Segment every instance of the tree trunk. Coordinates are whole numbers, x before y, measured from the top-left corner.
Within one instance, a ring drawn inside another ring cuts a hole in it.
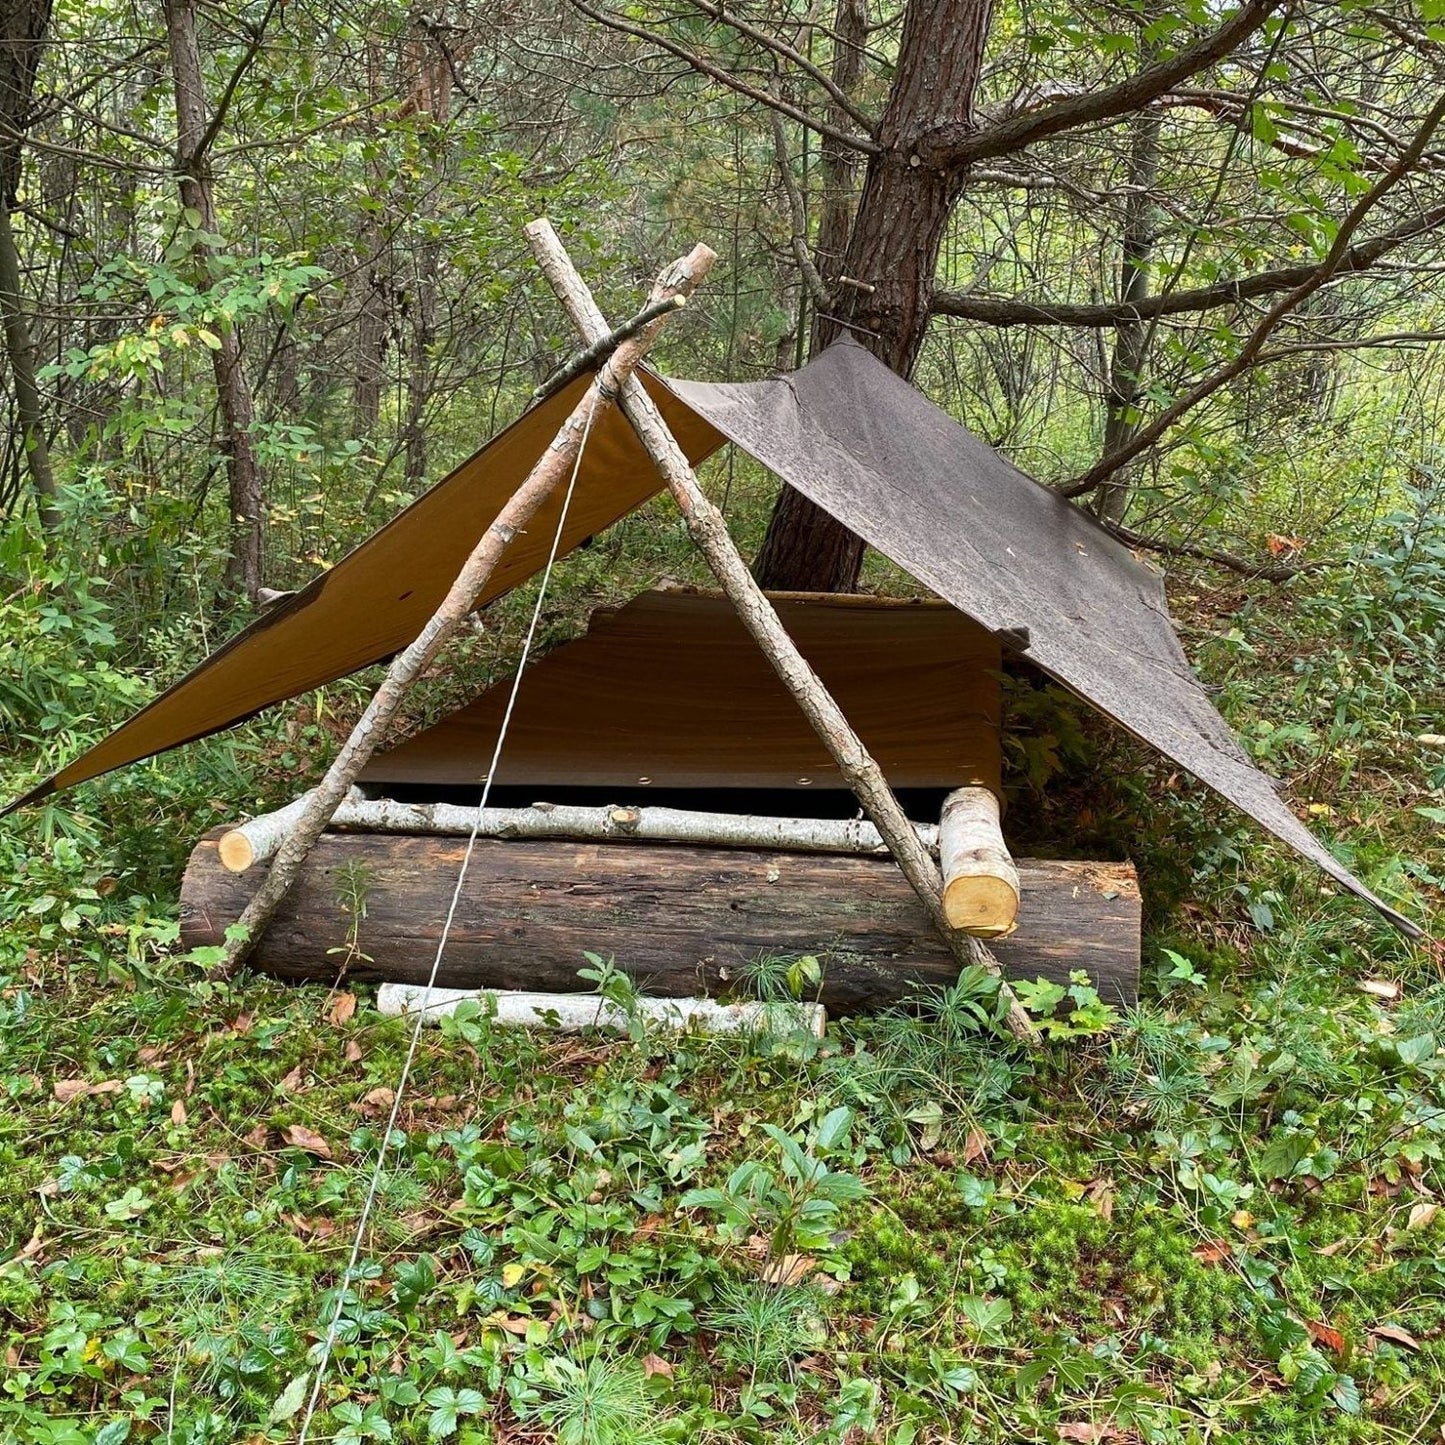
[[[40,523],[46,532],[54,531],[60,520],[55,503],[57,494],[34,365],[34,351],[28,321],[22,306],[19,260],[11,224],[9,205],[0,195],[0,318],[3,322],[6,351],[14,386],[21,445],[35,494]]]
[[[1158,171],[1161,118],[1158,112],[1144,112],[1132,125],[1127,177],[1131,188],[1125,200],[1125,218],[1120,271],[1120,301],[1136,306],[1149,296],[1155,220],[1152,193]],[[1153,324],[1136,315],[1121,321],[1115,329],[1115,342],[1106,394],[1106,416],[1102,452],[1104,458],[1127,445],[1138,425],[1137,406],[1143,383],[1143,371]],[[1126,467],[1098,489],[1093,503],[1095,514],[1116,525],[1124,520],[1130,497],[1132,468]]]
[[[387,207],[389,196],[388,181],[381,157],[383,149],[375,119],[385,88],[381,73],[381,43],[375,36],[367,41],[367,68],[369,101],[366,170],[372,206],[365,211],[356,264],[356,284],[359,295],[352,389],[352,429],[357,438],[372,438],[378,424],[385,373],[385,357],[390,324],[388,299],[393,292]]]
[[[912,0],[906,11],[894,82],[878,133],[880,151],[869,159],[862,195],[850,231],[841,273],[857,285],[835,284],[831,317],[819,317],[814,334],[815,347],[827,346],[845,329],[899,375],[910,375],[926,334],[940,248],[967,174],[960,166],[924,164],[914,148],[933,129],[970,120],[991,18],[992,0]],[[771,590],[855,591],[865,548],[861,539],[801,495],[786,487],[780,496],[753,568],[761,584]]]
[[[21,181],[23,137],[30,122],[35,80],[51,12],[51,0],[0,0],[0,312],[7,358],[13,380],[21,446],[35,494],[41,526],[48,531],[57,526],[56,490],[35,369],[33,341],[22,298],[21,266],[10,217]]]
[[[220,345],[211,352],[227,468],[232,540],[223,579],[223,589],[255,600],[263,578],[264,486],[253,445],[254,405],[242,364],[239,337],[234,325],[220,319],[215,326]],[[208,238],[218,232],[209,159],[211,121],[202,74],[197,29],[197,13],[193,0],[166,0],[165,13],[177,108],[177,171],[182,205],[199,219],[198,229]],[[211,285],[215,243],[201,238],[193,249],[198,285],[203,291]]]

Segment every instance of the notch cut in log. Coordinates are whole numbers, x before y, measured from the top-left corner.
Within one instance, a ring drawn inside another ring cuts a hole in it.
[[[1002,836],[999,799],[989,788],[964,787],[949,794],[942,807],[938,837],[944,909],[951,925],[975,937],[995,939],[1009,935],[1018,923],[1020,877]]]
[[[818,956],[825,974],[817,999],[833,1014],[872,1011],[899,1002],[921,986],[946,988],[958,980],[959,963],[895,864],[888,858],[654,844],[632,848],[611,843],[482,840],[474,851],[437,980],[444,987],[585,991],[586,951],[612,956],[643,992],[678,997],[753,993],[749,980],[762,959]],[[295,887],[257,943],[252,966],[283,979],[335,981],[355,925],[346,977],[426,983],[466,839],[333,832],[322,837]],[[1085,970],[1108,1002],[1126,1006],[1137,998],[1141,907],[1133,870],[1126,864],[1019,860],[1022,900],[1020,929],[993,947],[1008,978],[1068,983],[1071,969]],[[218,944],[264,876],[264,867],[235,875],[219,864],[214,834],[194,850],[181,888],[182,939],[186,948]],[[340,900],[364,892],[364,918]]]
[[[563,1032],[580,1032],[595,1029],[627,1033],[632,1019],[631,1011],[593,994],[474,989],[444,989],[387,981],[378,988],[377,1007],[381,1015],[397,1017],[422,1012],[424,1022],[432,1023],[454,1014],[462,1002],[478,1002],[497,1027],[551,1028]],[[651,1027],[718,1035],[804,1031],[821,1040],[826,1034],[826,1010],[817,1003],[720,1002],[706,997],[670,998],[641,996],[635,1001],[636,1013]]]
[[[541,802],[525,808],[483,808],[442,803],[414,804],[387,799],[365,800],[356,793],[336,810],[330,826],[333,830],[466,837],[475,829],[479,838],[644,842],[886,856],[888,850],[873,824],[861,819],[808,819],[613,805],[594,807]],[[220,861],[230,872],[240,872],[272,858],[307,800],[305,795],[275,813],[262,815],[225,832],[217,844]],[[937,828],[915,823],[915,830],[926,849],[938,850]]]

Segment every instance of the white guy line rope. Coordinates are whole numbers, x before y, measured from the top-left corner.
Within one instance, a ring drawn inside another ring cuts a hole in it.
[[[423,993],[356,1232],[316,1368],[316,1375],[298,1435],[298,1445],[306,1445],[309,1429],[316,1412],[338,1334],[340,1323],[382,1178],[388,1150],[419,1045],[420,1037],[478,836],[482,820],[540,618],[595,415],[598,400],[594,392],[563,503],[491,759],[431,969]]]

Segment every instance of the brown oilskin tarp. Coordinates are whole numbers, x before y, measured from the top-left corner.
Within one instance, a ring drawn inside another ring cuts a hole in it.
[[[1195,678],[1171,626],[1161,580],[1082,511],[1015,468],[856,344],[844,340],[795,374],[746,385],[646,381],[688,456],[695,462],[729,438],[960,610],[993,630],[1027,629],[1030,658],[1061,682],[1210,786],[1409,934],[1421,933],[1345,869],[1286,807],[1271,782],[1249,761]],[[11,807],[243,720],[263,708],[386,657],[413,639],[444,593],[476,539],[556,432],[587,383],[585,377],[531,411],[325,575],[245,631],[107,739]],[[616,410],[603,414],[589,443],[562,546],[564,552],[657,492],[660,479]],[[513,546],[483,600],[502,595],[543,563],[556,519],[555,502]]]
[[[934,591],[988,628],[1028,630],[1028,657],[1048,673],[1200,779],[1413,937],[1422,930],[1389,907],[1339,862],[1288,809],[1271,781],[1249,761],[1192,671],[1170,621],[1161,578],[1081,510],[1014,467],[854,342],[837,342],[806,368],[774,381],[733,386],[672,382],[674,391],[733,441]]]

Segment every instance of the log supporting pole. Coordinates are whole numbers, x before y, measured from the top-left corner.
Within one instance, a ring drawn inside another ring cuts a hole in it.
[[[831,695],[793,642],[732,541],[722,514],[706,497],[691,466],[644,387],[632,377],[622,387],[621,406],[678,505],[690,533],[746,627],[801,708],[876,827],[940,933],[962,965],[980,964],[998,978],[1006,1006],[1008,1027],[1016,1037],[1034,1042],[1040,1037],[1030,1018],[1004,980],[997,962],[979,940],[958,932],[949,923],[942,902],[942,879],[937,865],[921,843],[879,768]],[[586,343],[608,336],[609,326],[548,221],[539,218],[525,228],[533,253]]]
[[[388,799],[366,800],[355,793],[338,807],[329,825],[334,830],[445,837],[470,836],[474,829],[481,838],[645,842],[861,855],[887,854],[887,848],[873,824],[861,819],[814,819],[732,814],[656,807],[591,806],[539,803],[523,808],[483,808],[443,803],[406,803]],[[273,857],[310,799],[308,793],[275,813],[262,815],[227,831],[219,839],[218,854],[227,871],[240,873]],[[922,844],[931,851],[938,850],[937,828],[913,824]]]
[[[875,1011],[956,982],[959,963],[892,857],[681,845],[531,839],[482,841],[473,852],[435,983],[446,987],[568,992],[590,989],[578,974],[588,951],[612,955],[642,993],[669,997],[746,996],[777,986],[777,960],[813,956],[823,971],[816,997],[832,1015]],[[343,957],[347,979],[428,983],[467,841],[466,837],[327,831],[258,943],[250,966],[285,979],[334,981]],[[1074,971],[1085,971],[1105,1001],[1122,1008],[1137,1002],[1141,908],[1136,879],[1128,865],[1019,859],[1022,926],[990,946],[1010,980],[1048,979],[1067,987]],[[186,949],[218,946],[264,879],[265,864],[239,874],[223,868],[214,835],[198,843],[184,875],[180,898],[181,940]]]
[[[266,879],[238,921],[217,971],[224,978],[242,964],[300,873],[306,857],[383,738],[413,684],[462,625],[512,540],[527,526],[550,495],[569,478],[588,428],[597,412],[611,404],[649,349],[669,311],[664,312],[613,351],[547,450],[474,547],[438,609],[413,642],[394,658],[381,685],[276,853]],[[709,248],[700,246],[664,271],[654,285],[651,302],[691,293],[717,259]]]
[[[965,787],[950,793],[943,804],[938,836],[944,910],[952,926],[980,939],[1005,937],[1016,928],[1019,904],[1019,875],[1001,832],[999,799],[988,787]]]

